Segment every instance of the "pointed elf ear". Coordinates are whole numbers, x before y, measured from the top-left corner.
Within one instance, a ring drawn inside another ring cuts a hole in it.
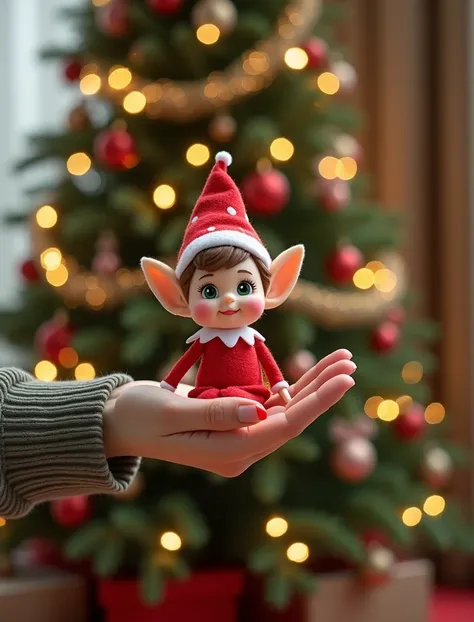
[[[149,286],[153,293],[160,302],[164,308],[172,314],[183,317],[191,317],[188,305],[184,297],[180,286],[175,274],[174,270],[167,265],[159,261],[147,257],[141,259],[141,266]]]
[[[291,293],[295,286],[299,277],[304,258],[305,250],[303,245],[298,245],[288,249],[280,254],[272,263],[270,268],[271,278],[269,289],[266,296],[266,300],[265,309],[272,309],[277,307],[284,303]]]

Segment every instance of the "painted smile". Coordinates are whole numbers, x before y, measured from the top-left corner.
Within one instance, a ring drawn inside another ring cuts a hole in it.
[[[218,312],[220,313],[227,316],[231,316],[234,315],[240,311],[238,310],[230,310],[223,312]]]

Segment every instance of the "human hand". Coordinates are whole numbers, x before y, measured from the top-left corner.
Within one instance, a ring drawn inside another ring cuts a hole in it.
[[[355,383],[350,376],[356,367],[348,360],[351,355],[346,351],[338,351],[320,361],[309,376],[292,387],[292,401],[285,407],[271,398],[267,410],[268,417],[258,422],[257,403],[237,398],[223,398],[215,400],[200,400],[169,392],[159,387],[158,383],[146,382],[130,383],[115,391],[104,415],[104,438],[107,457],[132,455],[163,460],[212,472],[225,477],[238,476],[257,461],[271,453],[299,434],[318,417],[338,402]],[[244,415],[245,422],[239,419],[239,412]],[[243,405],[247,410],[238,411]]]

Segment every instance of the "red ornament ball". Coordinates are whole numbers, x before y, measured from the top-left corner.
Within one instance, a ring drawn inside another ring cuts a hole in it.
[[[78,81],[81,75],[82,70],[83,66],[79,60],[75,59],[68,60],[64,66],[64,76],[66,80],[70,82],[74,82]]]
[[[103,251],[98,254],[94,259],[92,266],[94,272],[107,276],[108,275],[114,275],[119,269],[123,265],[120,256],[116,252],[112,251]]]
[[[308,61],[307,68],[314,70],[320,70],[328,66],[328,47],[325,41],[317,37],[313,37],[304,44],[302,48],[306,53],[308,57]]]
[[[418,404],[413,404],[406,412],[399,415],[393,424],[396,435],[401,439],[406,441],[417,440],[422,436],[425,428],[424,408]]]
[[[403,306],[397,306],[390,310],[387,315],[387,320],[396,324],[401,325],[405,321],[406,317],[406,312]]]
[[[355,272],[363,266],[364,259],[360,250],[356,247],[352,245],[347,245],[336,249],[327,259],[326,266],[327,275],[333,283],[340,285],[345,285],[351,282]]]
[[[35,336],[36,348],[40,357],[51,361],[55,363],[59,363],[59,355],[62,349],[70,347],[74,333],[72,327],[65,323],[60,323],[54,318],[46,322],[39,328]]]
[[[31,538],[21,543],[19,548],[15,551],[15,560],[19,565],[29,567],[43,567],[47,566],[60,568],[64,561],[60,548],[51,541],[44,538]]]
[[[87,521],[91,514],[91,503],[89,497],[85,496],[75,496],[56,500],[52,502],[50,508],[53,519],[62,527],[71,528],[77,527]]]
[[[332,458],[332,467],[337,476],[342,480],[351,483],[357,483],[366,479],[374,470],[377,460],[376,452],[373,443],[368,439],[361,436],[352,438],[337,445],[333,451]]]
[[[316,364],[316,358],[314,354],[307,350],[300,350],[289,357],[286,362],[285,367],[287,374],[291,381],[296,382]]]
[[[382,354],[392,351],[397,345],[400,339],[400,330],[399,325],[391,321],[386,321],[374,330],[371,336],[371,348],[375,351]]]
[[[252,173],[243,180],[241,188],[242,194],[248,208],[253,214],[264,216],[270,216],[275,215],[282,211],[289,201],[290,193],[290,186],[287,178],[282,172],[276,169],[273,169],[269,171]]]
[[[161,15],[173,15],[177,13],[182,9],[183,5],[183,0],[147,0],[147,3],[151,10]]]
[[[128,131],[121,129],[107,129],[99,134],[96,140],[94,149],[96,158],[106,167],[115,171],[123,171],[134,167],[138,161],[138,156],[134,139]]]
[[[33,259],[29,259],[24,262],[21,266],[21,273],[25,281],[32,283],[38,281],[40,277],[40,274],[36,263]]]
[[[104,34],[111,38],[123,38],[129,31],[128,7],[126,0],[111,0],[108,4],[98,9],[97,14],[97,24]]]
[[[347,207],[351,199],[351,192],[349,184],[343,180],[333,180],[321,179],[318,183],[318,195],[322,208],[327,212],[337,212]]]

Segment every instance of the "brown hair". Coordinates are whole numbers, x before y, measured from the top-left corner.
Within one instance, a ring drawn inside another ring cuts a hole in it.
[[[267,292],[270,282],[271,275],[269,270],[261,260],[243,249],[231,246],[221,246],[202,251],[195,257],[193,261],[185,270],[179,280],[181,288],[186,300],[189,299],[190,284],[193,276],[196,270],[216,271],[222,269],[229,269],[234,267],[251,257],[254,261],[258,269],[262,282],[265,293]]]

